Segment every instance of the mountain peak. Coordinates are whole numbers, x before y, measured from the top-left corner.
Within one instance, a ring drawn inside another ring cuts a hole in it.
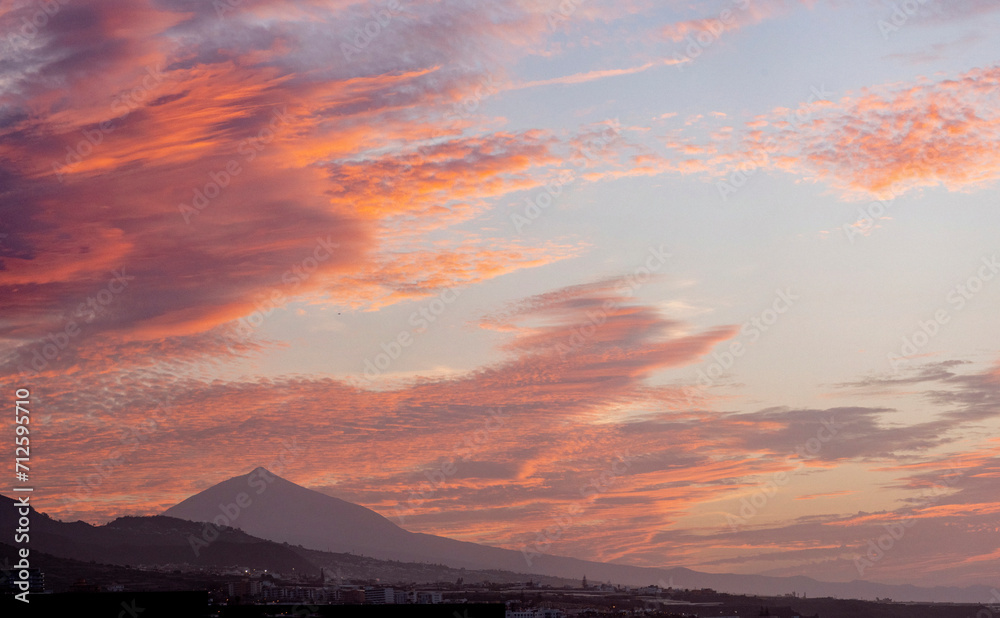
[[[799,576],[788,578],[757,575],[716,574],[699,573],[682,567],[663,569],[597,562],[521,550],[496,548],[422,533],[409,532],[374,511],[281,478],[265,467],[259,466],[243,476],[237,476],[212,486],[168,509],[163,515],[211,525],[236,528],[255,537],[316,550],[359,554],[375,558],[449,565],[454,568],[499,569],[521,573],[576,578],[584,572],[591,581],[613,581],[638,585],[659,581],[663,587],[712,588],[722,591],[744,593],[751,590],[775,595],[807,590],[810,597],[818,596],[865,597],[882,596],[910,600],[972,600],[989,597],[986,587],[926,589],[866,582],[838,583],[820,582]],[[6,525],[2,517],[14,509],[0,509],[0,527]],[[211,537],[204,536],[209,529],[201,523],[204,541],[211,544]],[[396,509],[395,514],[402,518],[409,514],[408,510]],[[118,529],[132,522],[118,522]]]
[[[370,509],[299,485],[279,476],[266,467],[258,466],[246,474],[227,479],[194,495],[166,510],[163,514],[171,517],[234,527],[261,538],[327,550],[365,552],[371,555],[371,546],[393,547],[405,543],[411,534]]]

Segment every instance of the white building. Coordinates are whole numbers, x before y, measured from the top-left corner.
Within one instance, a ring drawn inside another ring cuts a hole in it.
[[[370,604],[395,604],[395,592],[393,588],[387,588],[365,587],[365,603]]]

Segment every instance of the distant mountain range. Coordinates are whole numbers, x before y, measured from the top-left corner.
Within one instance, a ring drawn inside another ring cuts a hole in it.
[[[991,597],[986,586],[921,588],[915,586],[881,584],[857,580],[845,583],[821,582],[804,576],[788,577],[702,573],[683,568],[659,569],[589,561],[552,555],[525,556],[522,552],[498,548],[405,530],[372,510],[292,483],[260,467],[249,473],[226,480],[168,509],[164,514],[193,521],[211,521],[233,511],[241,494],[246,504],[231,521],[231,525],[260,538],[334,552],[353,552],[384,559],[437,563],[473,569],[496,569],[580,580],[585,574],[592,582],[605,581],[634,585],[659,585],[686,588],[710,588],[726,592],[773,595],[795,592],[812,596],[872,599],[879,597],[902,601],[979,602]]]
[[[170,590],[190,589],[190,585],[227,579],[221,576],[199,577],[192,573],[172,573],[176,568],[190,565],[224,571],[237,567],[317,577],[322,567],[329,582],[374,581],[430,583],[455,581],[460,578],[470,582],[488,581],[502,583],[532,581],[557,586],[577,583],[566,579],[491,570],[468,570],[436,564],[382,560],[354,554],[324,552],[257,538],[230,527],[218,528],[218,536],[195,552],[191,539],[201,538],[205,524],[166,516],[122,517],[99,527],[82,522],[65,523],[30,509],[31,534],[30,538],[31,566],[44,570],[47,584],[58,592],[66,591],[74,581],[83,578],[96,583],[131,582],[135,589]],[[14,500],[0,494],[0,529],[15,529],[16,512]],[[0,588],[3,584],[4,570],[17,562],[17,547],[0,540]],[[159,567],[159,574],[139,568]]]
[[[219,483],[166,510],[162,516],[120,518],[100,527],[81,522],[65,523],[34,512],[31,524],[31,548],[65,558],[122,565],[185,564],[208,566],[241,565],[245,567],[317,575],[320,567],[338,570],[343,578],[381,576],[384,581],[447,581],[459,574],[469,581],[567,580],[580,581],[585,574],[591,582],[610,581],[618,584],[667,586],[761,595],[779,595],[794,592],[808,596],[871,599],[879,597],[903,601],[959,602],[979,603],[991,596],[987,586],[928,588],[867,582],[821,582],[804,576],[788,577],[702,573],[683,568],[660,569],[598,562],[540,554],[526,559],[522,552],[407,531],[370,509],[294,484],[260,467],[248,473]],[[12,499],[0,496],[0,529],[14,530],[16,515]]]
[[[32,510],[30,517],[30,538],[28,546],[33,553],[43,552],[60,557],[79,561],[138,566],[146,565],[190,564],[199,566],[242,565],[248,567],[318,575],[320,569],[283,544],[254,537],[235,529],[221,530],[218,539],[196,555],[191,549],[189,537],[201,534],[203,526],[193,522],[165,516],[139,517],[122,517],[99,527],[80,521],[69,523],[59,521]],[[0,529],[14,530],[17,516],[12,499],[0,495]]]

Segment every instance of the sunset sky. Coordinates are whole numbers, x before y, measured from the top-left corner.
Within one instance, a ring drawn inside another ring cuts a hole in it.
[[[103,522],[123,514],[154,514],[211,485],[263,465],[298,484],[370,507],[408,529],[503,547],[647,566],[932,585],[1000,584],[1000,214],[1000,4],[991,0],[849,1],[425,0],[16,0],[0,3],[0,349],[5,401],[30,388],[35,508],[61,519]]]

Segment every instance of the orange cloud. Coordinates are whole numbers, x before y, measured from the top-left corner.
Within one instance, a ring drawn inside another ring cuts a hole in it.
[[[420,23],[402,15],[393,24],[397,36],[353,63],[328,62],[340,47],[318,39],[308,23],[342,10],[346,22],[365,17],[353,8],[301,3],[293,13],[276,12],[285,2],[247,2],[225,15],[226,28],[220,31],[215,10],[196,10],[170,2],[109,2],[66,6],[11,60],[0,148],[0,174],[7,192],[0,203],[0,263],[5,273],[0,306],[8,319],[2,330],[16,349],[75,320],[87,319],[88,337],[113,330],[123,340],[203,333],[254,311],[262,296],[271,304],[334,291],[348,305],[373,307],[427,293],[444,285],[473,283],[576,254],[581,250],[554,243],[542,247],[460,233],[453,245],[427,242],[426,235],[480,215],[498,196],[543,185],[546,171],[561,161],[556,139],[537,131],[461,136],[467,123],[448,114],[455,102],[482,95],[480,72],[441,68],[458,40],[426,32]],[[540,31],[544,24],[532,13],[501,24],[472,11],[451,17],[469,22],[468,36],[478,40]],[[132,278],[127,291],[95,315],[78,311],[122,267]],[[409,45],[429,54],[401,66],[391,46],[398,40],[421,41],[429,37],[437,46]],[[18,24],[24,10],[0,15],[4,24]],[[431,144],[410,154],[389,154],[419,143]],[[317,249],[321,241],[339,250]]]
[[[705,167],[719,180],[739,168],[761,168],[782,171],[831,184],[847,199],[889,197],[924,187],[942,186],[952,191],[970,191],[993,185],[1000,176],[1000,159],[992,145],[1000,136],[1000,119],[989,95],[1000,83],[1000,67],[972,70],[953,79],[921,80],[909,85],[892,84],[841,97],[837,102],[814,97],[794,110],[779,108],[748,123],[749,130],[723,144],[714,144],[720,154],[700,158],[704,166],[689,167],[691,173],[705,173]],[[690,145],[678,146],[685,155],[693,152]]]

